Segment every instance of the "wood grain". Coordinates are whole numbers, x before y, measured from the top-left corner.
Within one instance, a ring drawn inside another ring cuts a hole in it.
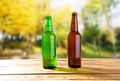
[[[37,59],[21,60],[0,60],[0,81],[33,81],[39,81],[43,80],[43,81],[47,80],[56,81],[60,80],[71,81],[104,81],[120,81],[120,59],[102,59],[96,58],[98,59],[82,59],[82,67],[77,69],[69,68],[67,65],[67,59],[61,59],[57,60],[57,68],[53,69],[43,69],[42,65],[42,61]]]

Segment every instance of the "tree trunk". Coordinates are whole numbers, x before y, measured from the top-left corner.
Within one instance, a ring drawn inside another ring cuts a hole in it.
[[[95,40],[93,40],[94,49],[97,50],[97,41]]]
[[[101,55],[101,41],[99,39],[98,44],[98,54],[100,58]]]
[[[114,52],[115,55],[116,53],[116,44],[114,43],[112,43]]]

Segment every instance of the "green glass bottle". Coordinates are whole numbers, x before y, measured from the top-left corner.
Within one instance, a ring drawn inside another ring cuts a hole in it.
[[[45,31],[42,35],[42,54],[43,64],[43,68],[47,69],[51,69],[56,68],[56,37],[54,33],[53,34],[52,24],[52,20],[51,16],[47,16],[46,18],[45,27]]]

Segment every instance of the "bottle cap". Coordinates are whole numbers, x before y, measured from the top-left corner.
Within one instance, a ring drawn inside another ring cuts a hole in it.
[[[77,12],[73,12],[72,15],[73,16],[77,16]]]

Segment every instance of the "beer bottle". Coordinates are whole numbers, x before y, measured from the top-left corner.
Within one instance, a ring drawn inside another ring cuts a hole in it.
[[[77,14],[78,13],[74,12],[72,14],[71,28],[70,32],[68,36],[68,63],[69,67],[73,68],[77,68],[81,67],[81,36],[78,30],[78,25]]]
[[[42,35],[42,54],[43,64],[43,68],[48,69],[52,69],[56,67],[56,37],[54,33],[53,34],[52,24],[52,20],[51,16],[47,16],[46,18],[45,27],[45,31]]]

